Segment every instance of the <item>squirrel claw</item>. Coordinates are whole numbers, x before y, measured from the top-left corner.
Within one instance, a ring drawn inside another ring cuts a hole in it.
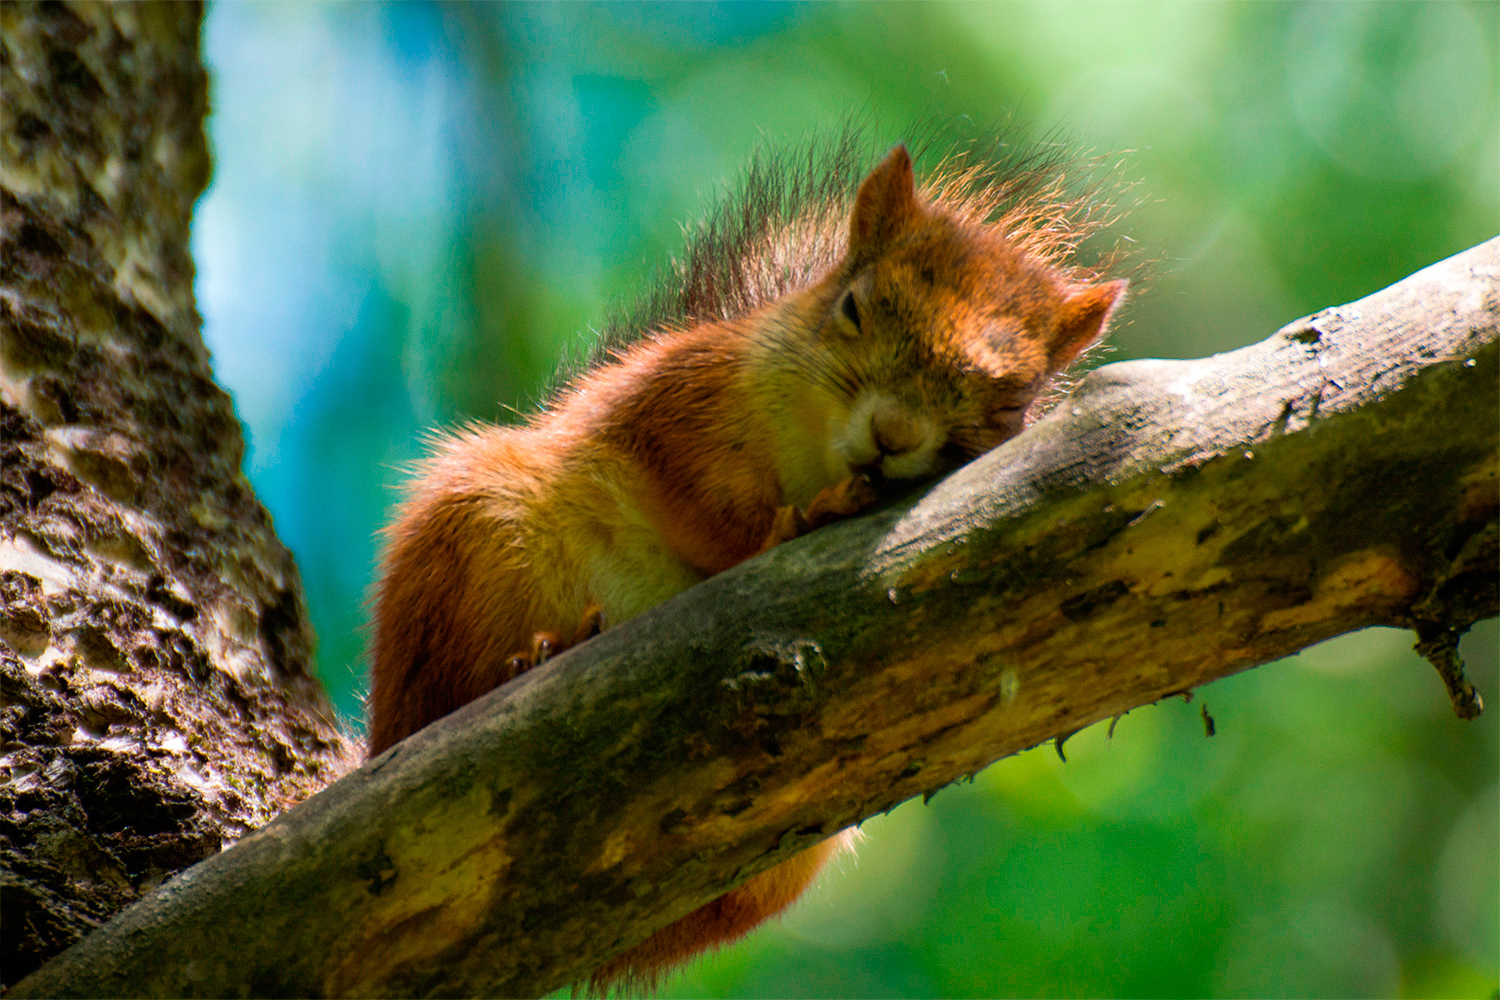
[[[597,604],[591,602],[585,609],[582,619],[576,629],[574,635],[574,644],[582,642],[599,634],[605,627],[605,621],[603,613]]]
[[[531,656],[527,654],[517,653],[508,658],[506,663],[507,679],[512,679],[530,669],[533,665]]]
[[[551,632],[539,632],[534,634],[532,642],[532,654],[531,658],[533,666],[539,666],[554,655],[567,648],[557,633]]]

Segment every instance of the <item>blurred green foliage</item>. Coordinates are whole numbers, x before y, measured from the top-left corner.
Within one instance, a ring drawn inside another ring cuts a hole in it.
[[[1292,318],[1367,294],[1500,229],[1500,116],[1496,104],[1497,4],[1406,3],[357,5],[234,3],[212,6],[204,39],[214,78],[215,181],[200,208],[195,244],[207,338],[252,442],[248,472],[300,562],[320,640],[320,669],[344,714],[360,715],[364,602],[384,513],[426,430],[470,418],[503,419],[533,399],[559,357],[678,247],[680,225],[699,216],[759,142],[798,139],[856,113],[896,136],[918,120],[1023,121],[1064,128],[1089,149],[1124,152],[1140,203],[1122,227],[1158,265],[1115,332],[1116,357],[1205,355],[1261,339]],[[1492,996],[1500,979],[1496,713],[1461,724],[1405,634],[1371,629],[1208,687],[1194,704],[1163,703],[1073,738],[1066,766],[1048,749],[1023,754],[935,797],[866,822],[863,849],[783,922],[686,971],[666,996]],[[1479,687],[1498,701],[1496,628],[1486,622],[1462,646]],[[1204,739],[1201,704],[1217,718],[1217,736]]]

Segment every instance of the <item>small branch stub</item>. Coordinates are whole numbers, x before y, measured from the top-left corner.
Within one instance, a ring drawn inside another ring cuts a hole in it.
[[[1456,715],[1461,719],[1472,720],[1480,716],[1483,709],[1482,697],[1466,676],[1463,661],[1458,652],[1458,641],[1468,627],[1456,628],[1450,625],[1435,625],[1418,626],[1415,650],[1435,668],[1445,685]]]

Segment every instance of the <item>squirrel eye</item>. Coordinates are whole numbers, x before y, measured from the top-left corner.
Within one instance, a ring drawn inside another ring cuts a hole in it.
[[[1019,405],[996,405],[991,407],[989,411],[989,422],[993,425],[999,425],[1009,423],[1022,417],[1027,409],[1029,404]]]
[[[840,303],[840,310],[858,332],[862,329],[859,312],[852,291],[846,291]]]

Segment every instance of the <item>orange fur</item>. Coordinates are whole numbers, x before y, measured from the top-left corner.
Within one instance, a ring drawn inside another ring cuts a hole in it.
[[[648,990],[655,988],[664,972],[704,951],[732,943],[769,918],[780,913],[798,899],[832,858],[852,849],[854,833],[848,829],[747,880],[741,886],[661,929],[641,944],[626,951],[597,968],[589,979],[589,985],[602,995],[615,986]]]
[[[421,468],[390,529],[375,604],[370,752],[374,754],[508,679],[603,623],[614,625],[776,543],[871,505],[883,481],[927,477],[968,460],[1019,432],[1039,391],[1101,335],[1125,282],[1088,283],[1063,265],[1059,239],[1034,232],[1045,213],[1031,203],[996,214],[1000,196],[951,163],[919,193],[906,147],[897,147],[866,177],[844,215],[848,233],[843,255],[818,278],[735,318],[658,329],[575,378],[550,407],[519,428],[475,427],[444,440]],[[792,903],[848,838],[844,833],[750,880],[600,968],[594,982],[649,981],[668,966],[743,934]]]

